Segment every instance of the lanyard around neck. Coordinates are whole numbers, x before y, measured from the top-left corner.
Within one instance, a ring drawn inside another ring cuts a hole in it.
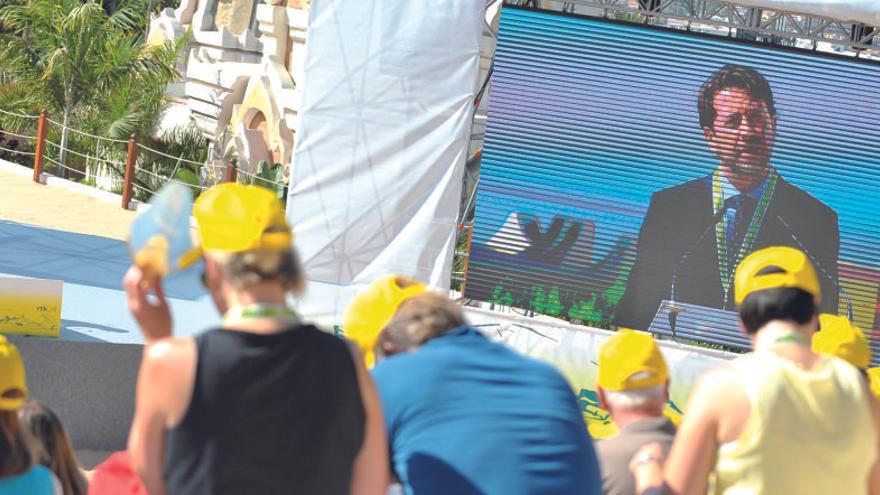
[[[228,327],[249,320],[270,318],[297,321],[300,319],[298,314],[293,310],[282,304],[268,303],[258,303],[249,305],[232,307],[223,315],[223,326]]]
[[[763,223],[778,177],[775,169],[770,168],[762,194],[748,227],[747,231],[739,250],[736,254],[734,266],[738,265],[747,254],[752,250],[758,233]],[[726,308],[733,276],[729,267],[725,221],[716,223],[716,240],[719,270],[721,278],[723,293],[724,307]],[[721,174],[720,169],[716,169],[712,178],[713,215],[717,215],[722,210],[724,203],[721,180]]]
[[[781,344],[795,344],[810,348],[810,342],[808,338],[801,333],[795,330],[767,329],[763,335],[755,342],[754,351],[764,351],[771,347]]]

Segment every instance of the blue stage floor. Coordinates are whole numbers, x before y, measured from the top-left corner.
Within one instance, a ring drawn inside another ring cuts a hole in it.
[[[124,242],[107,238],[67,232],[0,220],[0,276],[24,277],[64,280],[62,307],[61,339],[68,341],[142,344],[143,340],[134,321],[127,311],[125,294],[122,288],[122,279],[131,262]],[[175,335],[192,335],[218,324],[220,319],[199,279],[201,267],[197,266],[187,271],[171,276],[165,282],[165,290],[172,308]]]

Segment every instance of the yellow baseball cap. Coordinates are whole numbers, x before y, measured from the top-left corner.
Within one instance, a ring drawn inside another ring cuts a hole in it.
[[[263,187],[233,183],[224,183],[212,187],[200,195],[194,203],[193,212],[199,228],[200,249],[204,251],[219,251],[231,253],[255,250],[279,250],[288,248],[292,245],[293,237],[285,216],[284,207],[275,194]]]
[[[602,389],[610,391],[621,391],[636,390],[648,388],[666,383],[669,378],[667,364],[655,341],[650,334],[628,330],[621,330],[600,346],[598,358],[598,376],[597,383]]]
[[[799,288],[813,295],[817,305],[821,300],[821,292],[819,282],[813,265],[802,251],[789,247],[777,246],[754,251],[741,262],[737,268],[735,276],[735,302],[739,306],[750,293],[757,291],[778,288]],[[780,273],[771,273],[759,275],[760,271],[769,267],[777,267],[783,271]]]
[[[866,338],[860,328],[852,323],[846,317],[822,313],[819,317],[819,330],[812,335],[812,348],[814,352],[829,354],[843,359],[861,369],[867,369],[870,364],[872,353]]]
[[[404,301],[412,297],[427,292],[427,286],[411,278],[394,275],[387,275],[375,280],[366,290],[361,292],[351,301],[344,314],[342,328],[344,335],[358,346],[364,355],[366,367],[372,367],[375,363],[375,347],[382,331],[390,321]]]
[[[870,385],[870,389],[874,396],[880,401],[880,367],[874,367],[867,370],[867,374],[869,379]]]
[[[17,410],[26,403],[28,397],[28,393],[26,385],[24,364],[18,350],[13,344],[9,342],[5,336],[0,335],[0,410]],[[18,394],[14,394],[17,390]]]

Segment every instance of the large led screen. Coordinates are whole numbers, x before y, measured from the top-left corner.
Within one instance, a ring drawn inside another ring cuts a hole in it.
[[[501,17],[465,296],[599,326],[648,327],[662,302],[669,299],[707,308],[734,309],[731,278],[737,262],[753,250],[772,245],[793,246],[805,251],[818,269],[823,295],[821,310],[838,314],[849,307],[864,330],[877,329],[880,183],[880,65],[857,59],[759,45],[665,29],[505,6]]]

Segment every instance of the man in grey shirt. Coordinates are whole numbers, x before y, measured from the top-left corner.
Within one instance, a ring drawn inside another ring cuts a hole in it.
[[[669,377],[667,365],[658,347],[650,335],[628,330],[622,330],[602,344],[599,350],[598,391],[601,406],[609,412],[621,432],[614,437],[598,442],[597,449],[602,474],[603,494],[608,495],[635,495],[635,483],[629,467],[632,458],[642,446],[652,443],[660,443],[667,453],[675,435],[675,426],[663,416],[663,410],[668,398]]]

